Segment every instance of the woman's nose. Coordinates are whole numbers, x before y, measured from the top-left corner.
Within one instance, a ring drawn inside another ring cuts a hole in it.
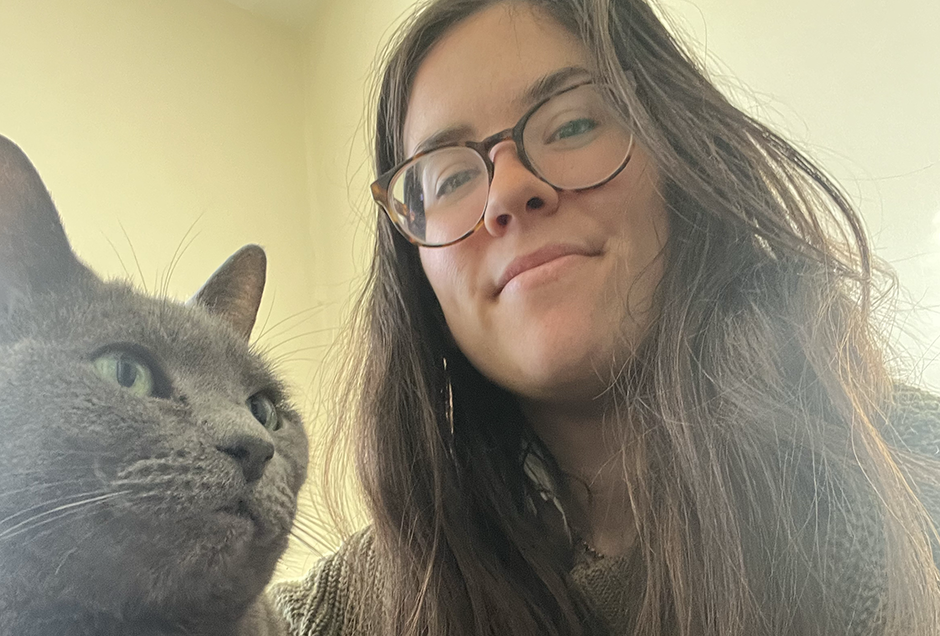
[[[519,156],[515,143],[509,139],[493,147],[490,152],[490,158],[494,165],[494,174],[489,193],[484,219],[484,225],[487,231],[495,236],[505,233],[512,224],[525,221],[533,212],[543,215],[553,213],[558,204],[558,193],[556,189],[531,172],[523,163]]]

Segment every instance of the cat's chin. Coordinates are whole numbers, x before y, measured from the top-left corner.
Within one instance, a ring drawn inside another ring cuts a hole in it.
[[[231,503],[219,507],[205,520],[205,524],[219,524],[222,530],[235,529],[239,531],[238,535],[230,538],[234,541],[250,541],[256,549],[266,547],[273,543],[279,544],[285,540],[293,521],[292,507],[288,510],[271,510],[245,499],[239,499]]]
[[[236,512],[216,512],[202,521],[210,525],[200,535],[194,532],[197,526],[193,521],[176,525],[175,531],[149,536],[147,543],[133,539],[130,528],[107,527],[114,531],[102,533],[90,542],[90,549],[63,555],[35,554],[27,561],[3,564],[12,567],[11,572],[0,572],[0,615],[6,598],[32,599],[18,607],[18,617],[30,623],[29,617],[48,619],[61,599],[69,599],[68,622],[78,623],[83,615],[89,617],[90,625],[110,616],[117,624],[130,623],[142,616],[197,617],[204,613],[219,616],[236,616],[262,592],[286,543],[285,537],[259,547],[257,525],[251,518]],[[78,631],[84,635],[98,634],[94,631]]]
[[[218,512],[252,521],[257,522],[248,502],[243,499],[238,499],[236,502],[220,508]]]
[[[82,529],[78,536],[85,536],[80,549],[55,558],[58,568],[58,580],[82,580],[87,593],[97,596],[96,587],[113,596],[116,589],[127,593],[128,598],[150,598],[163,604],[173,605],[204,593],[210,598],[222,598],[235,591],[225,592],[234,581],[267,580],[287,542],[290,520],[270,520],[243,499],[230,504],[196,514],[164,515],[157,516],[138,514],[131,508],[105,522],[89,519],[89,530]],[[33,556],[34,562],[50,561],[50,554],[37,551]],[[179,590],[189,590],[180,598],[175,598]],[[44,572],[50,568],[40,566],[34,568]],[[87,536],[96,526],[98,531],[92,536]],[[40,585],[49,590],[50,581]]]
[[[274,551],[286,542],[288,533],[278,531],[246,506],[236,503],[199,516],[168,523],[161,522],[162,534],[150,532],[151,541],[147,549],[153,551],[156,558],[175,556],[194,566],[192,570],[209,573],[219,570],[229,570],[236,569],[255,561],[259,555]],[[214,537],[211,541],[206,541],[206,536]]]
[[[217,525],[221,534],[235,547],[242,543],[248,543],[256,546],[263,545],[280,539],[279,534],[273,534],[267,530],[268,526],[259,519],[242,501],[235,504],[221,508],[214,512],[206,524]]]

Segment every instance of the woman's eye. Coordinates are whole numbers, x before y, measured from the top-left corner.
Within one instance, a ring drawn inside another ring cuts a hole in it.
[[[588,118],[579,118],[567,122],[563,125],[556,129],[549,139],[549,143],[585,134],[592,131],[598,127],[599,123],[595,120]]]
[[[257,421],[270,431],[276,431],[280,429],[280,425],[277,410],[272,401],[265,395],[261,393],[257,393],[248,398],[246,404]]]
[[[440,184],[435,194],[436,198],[442,198],[453,193],[459,188],[473,180],[478,174],[478,170],[464,170],[455,173],[443,180]]]
[[[103,379],[128,390],[137,395],[144,396],[154,396],[154,373],[147,364],[128,352],[118,351],[113,351],[101,355],[92,362],[97,375]]]

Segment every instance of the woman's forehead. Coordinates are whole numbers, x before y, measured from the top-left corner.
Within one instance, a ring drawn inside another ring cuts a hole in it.
[[[411,92],[404,127],[405,154],[409,155],[427,139],[449,130],[458,131],[464,138],[479,139],[513,125],[530,106],[539,84],[557,73],[589,67],[587,53],[580,41],[552,18],[525,5],[499,4],[477,13],[454,26],[432,47],[419,68]]]

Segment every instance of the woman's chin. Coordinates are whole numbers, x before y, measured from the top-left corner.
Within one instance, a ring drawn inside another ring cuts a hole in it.
[[[569,343],[557,342],[556,346],[520,347],[521,354],[514,364],[495,370],[490,375],[483,371],[492,380],[525,402],[552,405],[559,407],[579,405],[591,412],[600,401],[616,375],[610,364],[611,356],[595,353],[598,349],[603,352],[607,347],[590,347],[580,346],[575,350],[565,345]]]

